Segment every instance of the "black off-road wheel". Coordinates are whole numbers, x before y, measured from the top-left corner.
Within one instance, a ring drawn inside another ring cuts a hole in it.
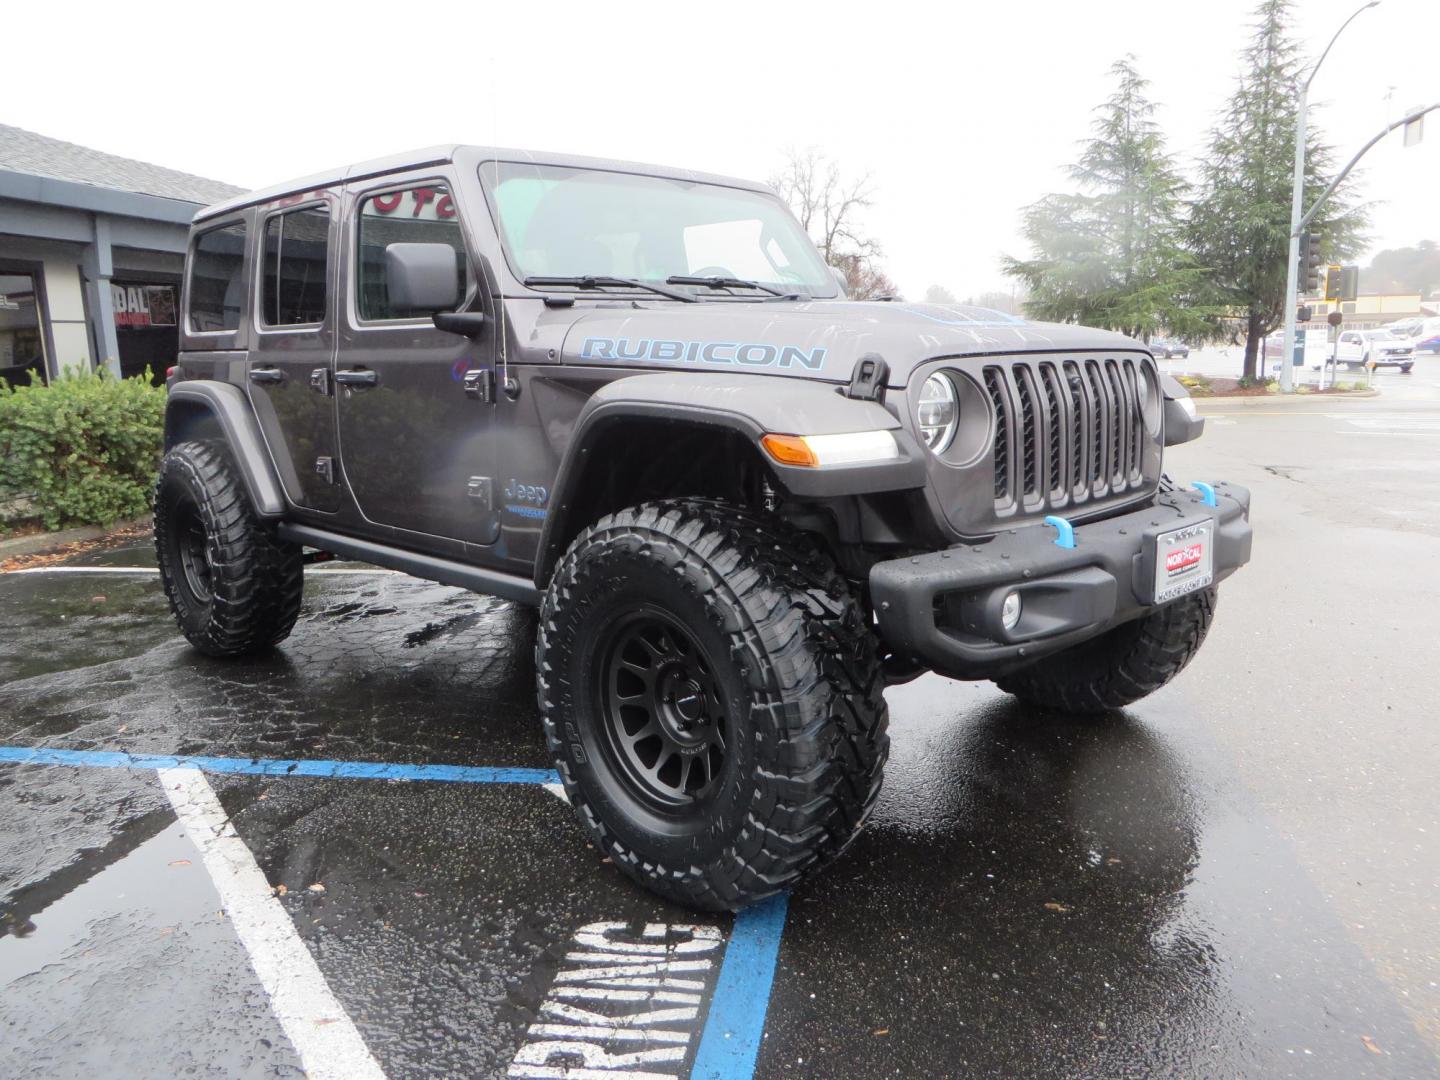
[[[539,700],[547,741],[572,806],[593,842],[625,873],[669,900],[700,910],[733,910],[780,891],[843,851],[874,807],[888,750],[887,715],[876,639],[859,603],[829,558],[803,535],[760,513],[702,499],[648,503],[607,516],[578,535],[557,568],[543,602],[536,646]]]
[[[1155,692],[1176,676],[1189,663],[1202,644],[1213,620],[1218,591],[1212,587],[1176,600],[1142,618],[1122,624],[1092,640],[1040,660],[1034,664],[995,681],[999,688],[1028,704],[1047,709],[1079,715],[1096,715],[1122,708]]]
[[[304,587],[301,546],[277,540],[272,527],[255,516],[243,484],[222,446],[205,440],[177,444],[162,459],[155,497],[154,538],[161,579],[180,630],[197,650],[214,657],[240,656],[266,650],[289,636],[299,612]]]

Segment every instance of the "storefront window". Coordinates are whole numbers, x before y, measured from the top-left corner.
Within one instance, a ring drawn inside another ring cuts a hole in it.
[[[0,377],[12,385],[47,381],[42,328],[34,275],[0,272]]]
[[[178,348],[177,305],[178,281],[167,283],[122,279],[115,279],[110,285],[121,374],[126,378],[144,375],[148,369],[150,377],[157,385],[163,382],[167,368],[176,362]]]

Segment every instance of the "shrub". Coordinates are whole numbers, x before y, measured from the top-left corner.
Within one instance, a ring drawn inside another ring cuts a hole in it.
[[[47,385],[11,387],[0,381],[0,502],[0,530],[20,519],[35,521],[52,530],[74,525],[108,526],[121,519],[140,515],[147,509],[162,443],[166,389],[151,385],[149,376],[118,380],[101,373],[68,374]]]

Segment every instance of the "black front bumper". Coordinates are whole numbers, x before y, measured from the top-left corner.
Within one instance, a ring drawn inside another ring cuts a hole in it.
[[[1057,546],[1055,528],[1039,525],[1007,531],[982,542],[876,564],[870,571],[870,589],[881,637],[894,653],[956,678],[991,678],[1078,643],[1153,610],[1154,554],[1157,536],[1191,524],[1214,520],[1213,571],[1216,584],[1250,559],[1249,489],[1219,482],[1214,487],[1218,506],[1210,507],[1197,489],[1162,493],[1145,509],[1075,527],[1073,549]],[[1022,619],[1012,632],[1004,629],[999,613],[1007,593],[1021,593]]]

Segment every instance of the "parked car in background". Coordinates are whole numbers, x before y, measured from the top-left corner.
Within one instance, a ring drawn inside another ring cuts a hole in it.
[[[1149,344],[1150,350],[1155,357],[1169,359],[1177,357],[1188,358],[1190,351],[1189,346],[1182,342],[1160,339],[1154,339]]]
[[[1346,331],[1341,334],[1335,350],[1335,357],[1338,363],[1354,368],[1370,365],[1381,366],[1398,366],[1403,374],[1411,371],[1414,361],[1414,347],[1411,340],[1387,328],[1362,331]]]
[[[1440,355],[1440,317],[1402,319],[1391,325],[1389,329],[1408,339],[1416,353],[1425,352]]]

